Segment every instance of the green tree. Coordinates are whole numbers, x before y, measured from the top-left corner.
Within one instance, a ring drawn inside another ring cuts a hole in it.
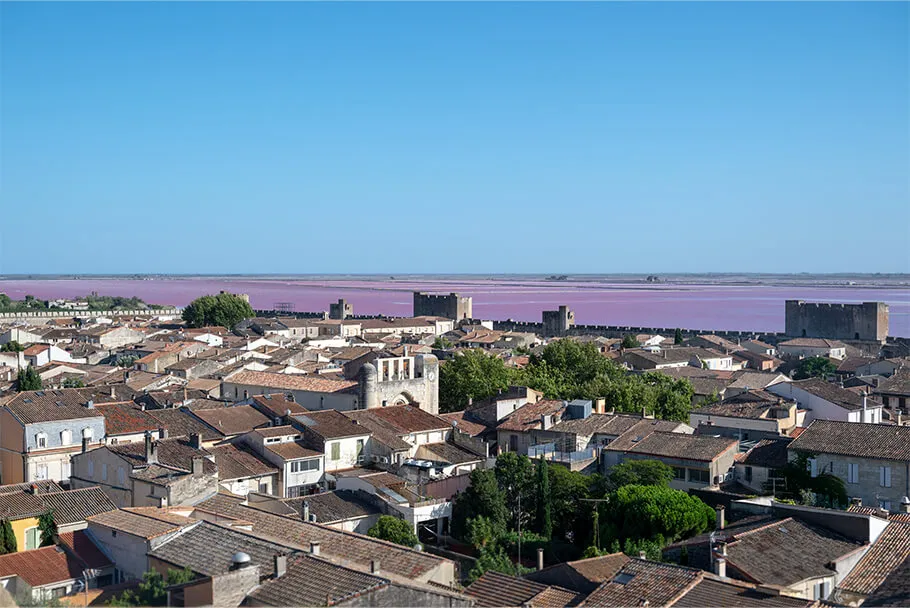
[[[629,485],[658,486],[668,487],[670,482],[673,478],[674,473],[672,468],[661,461],[653,460],[631,460],[616,465],[610,470],[609,483],[614,489]]]
[[[468,521],[468,528],[467,539],[475,549],[482,550],[497,544],[504,533],[504,529],[499,525],[488,518],[483,516],[478,516]]]
[[[706,531],[714,527],[715,511],[701,500],[682,491],[660,486],[627,485],[618,489],[610,495],[607,507],[608,515],[604,537],[624,544],[626,540],[659,539],[674,542]]]
[[[381,539],[411,548],[420,543],[419,540],[410,525],[404,520],[396,517],[385,515],[381,515],[376,522],[368,531],[368,535],[372,537]]]
[[[195,575],[190,569],[186,568],[181,570],[168,569],[166,577],[161,575],[158,571],[151,570],[143,573],[143,580],[139,584],[136,591],[126,590],[119,596],[112,597],[105,605],[112,606],[128,607],[135,606],[164,606],[167,601],[167,587],[175,585],[179,585],[195,580]]]
[[[490,397],[499,391],[508,389],[515,377],[515,372],[506,366],[503,360],[477,349],[463,351],[440,365],[439,390],[439,401],[443,412],[465,409],[470,398],[477,401]]]
[[[472,583],[482,576],[486,571],[491,570],[506,574],[515,575],[516,571],[527,570],[512,562],[507,555],[502,547],[496,545],[481,550],[478,558],[474,565],[469,572],[468,578],[468,582]]]
[[[552,499],[550,490],[549,475],[549,464],[541,458],[537,462],[537,478],[536,482],[537,490],[537,497],[536,501],[537,505],[537,531],[545,537],[550,538],[553,532],[552,515]]]
[[[623,337],[621,344],[622,348],[630,349],[633,348],[639,348],[640,344],[633,335],[628,334]]]
[[[0,523],[0,554],[16,553],[18,549],[17,540],[9,519],[4,518]]]
[[[508,513],[504,494],[500,489],[493,471],[488,469],[474,469],[470,474],[470,483],[468,487],[457,495],[453,502],[451,527],[453,535],[457,538],[466,539],[469,532],[468,522],[479,516],[487,517],[496,528],[504,531]]]
[[[842,479],[830,473],[816,471],[816,476],[812,477],[812,470],[811,461],[816,457],[813,453],[798,451],[793,459],[779,470],[779,475],[784,478],[783,490],[778,483],[776,488],[783,497],[799,501],[806,502],[806,495],[811,496],[810,505],[835,508],[844,508],[848,502],[848,497],[846,487]]]
[[[138,359],[137,357],[133,356],[126,356],[118,359],[117,366],[125,368],[129,368],[133,366]]]
[[[677,345],[681,345],[683,342],[683,336],[682,331],[679,327],[675,329],[674,338],[674,344]]]
[[[577,471],[571,471],[567,467],[552,463],[548,463],[548,480],[550,488],[550,505],[553,530],[553,536],[562,539],[572,538],[577,544],[590,535],[591,529],[588,515],[591,503],[582,500],[589,497],[593,478]]]
[[[793,376],[795,380],[800,380],[817,377],[824,378],[835,373],[838,367],[829,359],[824,357],[810,357],[800,361],[796,367]]]
[[[11,299],[8,295],[4,293],[0,293],[0,309],[6,309],[11,307],[12,303]]]
[[[453,347],[453,343],[449,340],[443,336],[439,336],[434,340],[433,347],[434,349],[445,350],[451,349]]]
[[[75,377],[69,377],[64,380],[62,384],[62,388],[84,388],[84,383],[81,378]]]
[[[31,366],[29,366],[25,369],[20,369],[17,378],[17,386],[19,392],[28,391],[41,390],[43,386],[40,374]]]
[[[227,293],[221,293],[217,295],[208,295],[198,298],[189,304],[183,311],[183,319],[189,327],[221,326],[231,328],[244,319],[254,317],[254,312],[248,302],[236,295]]]
[[[52,510],[48,510],[39,516],[38,526],[40,533],[40,546],[42,547],[55,545],[57,543],[58,531],[57,525],[54,519]]]
[[[0,352],[21,352],[25,350],[25,347],[17,341],[12,340],[5,344],[0,347]]]
[[[507,521],[510,529],[519,529],[519,521],[523,529],[532,521],[536,513],[535,505],[536,499],[534,465],[528,457],[511,452],[506,452],[497,457],[494,471],[497,483],[505,497],[505,503],[509,509],[510,515]]]

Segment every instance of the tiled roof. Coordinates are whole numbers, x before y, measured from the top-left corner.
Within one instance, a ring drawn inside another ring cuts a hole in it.
[[[771,468],[780,468],[786,465],[788,461],[788,455],[787,451],[789,440],[765,439],[760,441],[747,452],[743,456],[739,463],[744,465]]]
[[[154,441],[158,451],[158,464],[186,471],[192,471],[193,457],[203,457],[203,472],[211,475],[216,469],[214,464],[205,457],[210,453],[205,450],[197,450],[184,438]],[[133,467],[141,467],[147,465],[145,442],[135,442],[131,443],[106,446],[110,451],[121,456],[130,461]]]
[[[575,605],[577,601],[577,594],[567,589],[549,586],[529,580],[515,577],[489,570],[465,589],[465,593],[475,599],[477,607],[520,607],[524,606],[552,608]]]
[[[251,398],[258,405],[260,409],[264,409],[274,417],[280,417],[285,415],[288,409],[293,414],[304,413],[308,410],[294,401],[284,394],[276,393],[277,394],[257,395]]]
[[[814,601],[759,591],[752,585],[738,581],[730,580],[718,580],[710,575],[706,575],[700,581],[673,604],[674,608],[703,608],[709,606],[722,606],[726,608],[755,608],[763,606],[786,608],[790,607],[797,608],[801,607],[808,608],[814,605]]]
[[[280,390],[295,390],[326,393],[346,392],[359,386],[358,382],[331,379],[307,375],[283,374],[249,371],[239,371],[224,380],[229,383],[270,388]]]
[[[62,491],[65,489],[56,482],[52,480],[36,480],[31,482],[27,482],[10,484],[0,486],[0,494],[23,491],[29,491],[33,485],[38,487],[39,492],[51,492]]]
[[[441,418],[412,405],[401,405],[388,407],[374,408],[366,411],[390,424],[404,434],[441,430],[447,430],[451,425]]]
[[[215,576],[228,572],[232,564],[232,555],[241,551],[250,555],[252,565],[261,566],[260,576],[264,576],[272,571],[274,555],[288,555],[292,550],[286,546],[264,540],[238,530],[203,521],[195,527],[167,540],[149,553],[152,557],[163,560],[180,568],[187,568],[203,576]]]
[[[221,493],[195,506],[201,510],[215,513],[252,523],[252,534],[265,538],[291,542],[302,548],[308,548],[311,541],[320,541],[322,553],[329,558],[345,563],[357,564],[361,567],[369,567],[370,560],[381,560],[382,570],[412,579],[421,577],[448,560],[387,542],[317,524],[304,522],[294,518],[267,513],[243,505],[241,498]]]
[[[96,409],[104,415],[105,421],[105,435],[131,434],[157,430],[161,425],[157,420],[144,411],[138,405],[123,403],[97,405]]]
[[[438,415],[449,423],[455,428],[473,437],[479,436],[489,430],[487,426],[481,423],[473,421],[465,416],[466,411],[460,411]]]
[[[910,427],[864,423],[856,423],[822,420],[816,420],[788,446],[792,450],[867,458],[905,461],[910,460]]]
[[[348,490],[338,490],[297,498],[287,499],[282,502],[294,508],[298,513],[302,514],[304,503],[308,504],[310,513],[316,517],[316,522],[328,524],[349,519],[365,517],[376,514],[381,514],[381,510],[360,497],[356,492]]]
[[[47,510],[43,503],[34,495],[26,491],[20,491],[7,493],[0,495],[0,518],[6,518],[11,520],[37,516],[43,513]]]
[[[27,391],[19,393],[10,400],[5,405],[20,422],[24,424],[52,421],[68,420],[103,416],[97,409],[89,409],[85,404],[91,399],[85,397],[80,389],[60,389],[52,390]]]
[[[825,528],[818,527],[793,518],[787,518],[736,535],[735,540],[727,545],[728,568],[732,567],[756,583],[775,584],[789,586],[809,578],[830,575],[833,571],[828,568],[828,564],[860,548],[860,544],[851,541]]]
[[[113,565],[112,561],[103,553],[86,533],[82,530],[63,533],[59,533],[59,544],[63,545],[70,551],[76,554],[81,561],[90,568],[97,569],[108,567]]]
[[[554,425],[549,430],[554,432],[573,433],[577,435],[590,436],[597,434],[602,434],[619,436],[643,420],[640,416],[620,414],[616,415],[592,413],[589,417],[582,419],[565,419]]]
[[[768,418],[768,410],[779,403],[784,403],[784,399],[776,395],[760,389],[753,389],[724,399],[716,403],[695,408],[692,413],[717,416],[752,419]]]
[[[98,514],[88,518],[90,524],[94,523],[146,539],[152,539],[177,530],[184,526],[196,522],[185,518],[186,524],[169,523],[157,518],[131,511],[120,509],[113,511]]]
[[[845,590],[866,595],[870,594],[882,584],[885,580],[910,554],[910,523],[904,523],[891,521],[869,550],[837,587]]]
[[[778,347],[803,347],[826,348],[845,348],[846,344],[837,340],[832,340],[821,338],[796,338],[779,343]]]
[[[541,423],[541,415],[557,415],[564,411],[567,403],[561,400],[543,400],[535,403],[528,403],[518,408],[499,423],[496,428],[500,430],[516,431],[521,432],[539,428]]]
[[[213,409],[194,410],[193,415],[197,417],[213,428],[226,435],[235,435],[247,432],[260,427],[268,426],[271,422],[269,418],[253,407],[248,405],[242,405],[233,407]]]
[[[308,448],[296,441],[287,442],[272,444],[265,444],[265,449],[272,452],[285,460],[291,460],[305,458],[312,458],[322,456],[322,453]]]
[[[605,449],[613,451],[625,451],[635,446],[652,433],[657,432],[670,433],[674,433],[682,426],[688,426],[680,422],[656,419],[649,419],[641,419],[630,428],[608,444]]]
[[[893,375],[880,383],[876,392],[883,393],[905,395],[910,395],[910,370],[902,369],[893,374]]]
[[[325,439],[334,439],[357,436],[370,435],[370,430],[358,424],[337,410],[322,410],[294,416],[295,420],[301,425]]]
[[[387,446],[390,450],[395,451],[410,450],[412,446],[401,437],[404,433],[398,428],[389,422],[372,414],[374,410],[370,409],[368,410],[356,410],[344,412],[344,415],[351,419],[369,431],[372,435],[373,441],[377,441],[383,445]]]
[[[81,578],[83,567],[82,562],[56,545],[37,549],[8,554],[0,555],[0,579],[15,575],[20,576],[30,587],[39,587]]]
[[[219,481],[241,479],[279,473],[278,469],[249,451],[231,444],[226,444],[208,449],[215,457],[215,462],[218,469]]]
[[[675,458],[708,462],[712,461],[731,448],[735,448],[738,443],[736,439],[729,438],[666,432],[653,432],[626,450],[627,453]]]
[[[189,413],[178,408],[166,408],[168,409],[147,410],[146,412],[162,426],[167,429],[170,437],[188,437],[195,432],[199,434],[204,441],[215,441],[223,438],[224,434],[210,427]]]
[[[863,603],[863,607],[880,608],[904,608],[910,605],[910,557],[907,557]]]
[[[577,592],[586,594],[592,592],[602,583],[613,578],[630,559],[623,552],[570,562],[559,563],[525,575],[525,578],[544,584],[557,584]]]
[[[666,606],[689,590],[704,574],[699,570],[685,567],[653,562],[633,558],[609,581],[604,583],[583,602],[582,606],[594,608],[622,608],[641,605],[640,601],[645,600],[653,607]]]
[[[276,606],[319,606],[330,605],[389,586],[390,580],[343,567],[309,555],[297,555],[288,559],[287,570],[283,576],[265,581],[247,596],[257,605]]]
[[[35,497],[48,509],[52,511],[54,519],[58,526],[66,525],[84,521],[90,516],[110,511],[117,510],[116,506],[99,486],[40,494]]]
[[[813,378],[790,383],[793,388],[798,388],[811,394],[850,410],[860,410],[863,406],[863,397],[855,392],[846,389],[821,379]],[[866,405],[871,406],[880,405],[869,399]]]
[[[484,456],[476,454],[470,451],[450,443],[444,442],[425,444],[421,445],[418,449],[417,458],[445,462],[454,465],[483,460]]]

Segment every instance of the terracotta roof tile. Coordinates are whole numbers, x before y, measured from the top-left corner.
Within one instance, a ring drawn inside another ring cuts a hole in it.
[[[236,384],[263,387],[279,390],[297,390],[326,393],[347,392],[360,386],[357,382],[342,380],[337,380],[306,375],[267,373],[269,372],[240,371],[225,378],[224,382]]]
[[[815,420],[790,444],[789,449],[818,453],[833,454],[865,458],[906,461],[910,460],[910,427],[900,427],[892,425],[857,423],[823,420]]]
[[[892,521],[881,534],[869,550],[837,587],[860,594],[868,595],[878,588],[893,571],[899,567],[902,562],[910,556],[910,523],[904,523]]]
[[[56,546],[50,546],[34,550],[24,551],[0,556],[0,578],[16,575],[20,577],[31,587],[39,587],[81,578],[84,565],[76,557],[67,553],[63,548]]]

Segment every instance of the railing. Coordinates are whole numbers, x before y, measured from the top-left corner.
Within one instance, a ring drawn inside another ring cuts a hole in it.
[[[528,454],[530,459],[541,458],[552,461],[572,463],[595,459],[597,456],[597,448],[589,448],[584,450],[572,451],[567,451],[557,450],[555,444],[549,443],[529,447]]]

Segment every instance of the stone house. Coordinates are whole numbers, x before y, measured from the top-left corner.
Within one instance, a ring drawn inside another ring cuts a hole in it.
[[[322,452],[307,447],[303,444],[301,431],[289,425],[258,429],[241,437],[241,442],[261,458],[270,463],[278,472],[278,483],[271,487],[271,491],[256,490],[260,493],[274,494],[286,498],[290,498],[310,494],[320,489],[325,474],[324,456]]]
[[[777,472],[788,463],[788,447],[790,440],[786,438],[771,439],[761,440],[735,461],[735,478],[738,483],[759,493],[774,492],[781,481]],[[778,481],[772,481],[773,477]]]
[[[846,358],[846,344],[837,340],[832,340],[821,338],[796,338],[778,343],[778,350],[782,356],[799,359],[813,357],[827,357],[832,359],[841,360]]]
[[[910,402],[910,370],[900,370],[888,378],[880,382],[874,392],[881,400],[884,407],[896,412],[908,413],[907,407]]]
[[[882,423],[882,405],[869,397],[817,378],[798,381],[778,383],[768,387],[767,391],[783,398],[796,401],[800,409],[806,411],[805,424],[816,420],[838,420],[848,422]]]
[[[301,441],[303,445],[324,455],[324,471],[329,482],[334,480],[327,475],[336,471],[363,465],[370,461],[370,445],[371,431],[353,421],[340,412],[333,410],[325,410],[292,416],[292,425],[300,431]]]
[[[797,426],[801,426],[805,413],[799,412],[796,401],[786,401],[781,397],[764,390],[749,390],[708,405],[703,404],[689,412],[689,423],[700,434],[720,435],[737,439],[741,441],[749,441],[790,435]]]
[[[863,505],[881,508],[890,511],[897,511],[905,497],[910,494],[910,428],[891,425],[869,424],[824,420],[816,420],[788,446],[789,459],[793,460],[800,453],[810,454],[809,465],[812,477],[827,472],[844,480],[849,497],[861,499]]]
[[[96,345],[106,350],[118,349],[131,344],[138,344],[146,339],[146,334],[140,331],[124,326],[99,325],[82,331],[75,337],[77,341]]]
[[[100,444],[105,435],[105,417],[95,408],[93,399],[84,399],[84,393],[79,388],[43,391],[30,391],[19,393],[0,409],[0,474],[4,483],[29,482],[39,480],[65,481],[70,477],[72,456]]]

